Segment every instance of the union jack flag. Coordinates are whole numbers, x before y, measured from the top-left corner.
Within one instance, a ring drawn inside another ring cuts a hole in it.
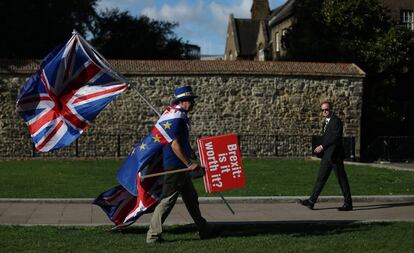
[[[188,124],[188,119],[184,110],[177,105],[166,109],[149,134],[138,143],[136,145],[131,155],[126,159],[117,173],[116,177],[120,185],[114,187],[102,193],[95,199],[94,204],[100,206],[107,215],[110,220],[116,225],[113,229],[122,229],[132,224],[140,217],[144,214],[152,211],[159,202],[162,188],[162,177],[153,177],[142,180],[142,176],[162,171],[162,148],[176,138],[183,124]]]
[[[17,110],[28,126],[36,151],[46,152],[58,149],[69,145],[78,138],[100,111],[118,95],[128,87],[125,79],[115,72],[101,55],[95,50],[75,31],[72,36],[66,44],[54,50],[43,60],[37,73],[30,78],[21,91],[16,104]]]

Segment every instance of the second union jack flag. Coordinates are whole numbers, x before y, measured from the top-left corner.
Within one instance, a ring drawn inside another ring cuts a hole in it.
[[[163,171],[162,163],[163,147],[173,141],[177,136],[183,124],[189,124],[186,112],[177,105],[166,109],[149,134],[136,144],[134,150],[126,159],[117,173],[116,177],[120,185],[114,187],[102,193],[95,199],[94,204],[99,205],[115,225],[114,229],[122,229],[132,224],[144,214],[152,211],[158,203],[161,193],[163,176],[147,178],[143,179],[143,176]]]
[[[30,78],[21,91],[17,99],[17,110],[23,118],[27,125],[35,147],[36,151],[46,152],[58,149],[69,145],[78,138],[100,111],[118,95],[128,87],[126,81],[112,69],[103,57],[96,51],[75,31],[72,36],[66,44],[54,50],[43,60],[37,73]]]

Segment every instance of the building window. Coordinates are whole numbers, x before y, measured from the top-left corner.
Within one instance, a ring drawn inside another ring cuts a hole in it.
[[[280,39],[279,32],[276,32],[275,37],[275,50],[276,52],[280,52]]]
[[[265,61],[265,51],[262,47],[262,49],[259,49],[258,56],[258,60],[261,61]]]
[[[286,40],[287,29],[285,29],[282,31],[281,44],[281,45],[283,49],[287,49],[287,45]]]
[[[402,10],[401,13],[401,21],[402,25],[410,30],[414,31],[414,11],[412,10]]]

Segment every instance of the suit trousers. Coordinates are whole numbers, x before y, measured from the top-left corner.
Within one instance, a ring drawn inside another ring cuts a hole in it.
[[[344,168],[344,164],[342,160],[334,162],[330,160],[326,159],[321,160],[320,168],[317,179],[315,183],[313,191],[309,199],[311,202],[315,203],[317,200],[325,184],[328,179],[333,168],[336,176],[344,198],[344,203],[347,204],[352,205],[352,198],[349,184],[348,179],[346,172]]]
[[[195,189],[190,177],[187,175],[181,175],[184,177],[180,184],[179,183],[174,191],[169,190],[169,194],[167,197],[164,193],[162,196],[160,202],[156,207],[152,216],[150,223],[149,229],[147,233],[147,242],[153,241],[161,237],[162,231],[162,225],[170,213],[175,204],[178,197],[181,193],[181,196],[189,213],[194,221],[199,231],[203,232],[204,229],[206,229],[207,222],[202,216],[200,211],[198,199],[198,195]]]

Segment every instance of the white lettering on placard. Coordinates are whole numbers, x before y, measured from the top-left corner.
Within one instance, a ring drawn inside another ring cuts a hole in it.
[[[207,152],[207,157],[209,170],[212,172],[215,172],[219,174],[212,174],[211,179],[212,177],[212,183],[214,187],[219,187],[221,188],[223,186],[221,178],[221,172],[216,172],[219,167],[219,164],[217,160],[216,159],[214,151],[212,142],[209,142],[205,144],[205,145]]]
[[[223,165],[219,168],[221,168],[221,173],[226,173],[230,172],[230,165]]]
[[[241,168],[239,165],[237,157],[237,152],[236,154],[237,148],[237,144],[230,144],[232,145],[227,145],[227,147],[230,152],[227,153],[231,156],[229,158],[231,162],[231,166],[232,174],[233,178],[240,178],[241,176]]]
[[[228,153],[222,153],[224,154],[219,154],[219,162],[222,163],[227,161],[227,156],[226,158],[227,154]]]
[[[213,174],[212,177],[212,182],[214,187],[220,187],[220,189],[223,185],[221,179],[221,175],[219,174]]]
[[[237,144],[232,144],[227,146],[229,151],[233,151],[237,150]]]
[[[213,146],[212,142],[209,142],[205,144],[205,145],[207,152],[207,157],[209,169],[213,172],[217,170],[219,166],[214,154]]]

